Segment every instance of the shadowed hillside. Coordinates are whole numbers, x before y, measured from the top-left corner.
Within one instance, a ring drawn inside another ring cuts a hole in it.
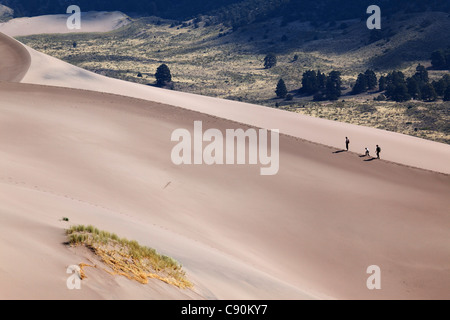
[[[69,5],[79,5],[83,11],[114,11],[118,10],[128,13],[138,13],[142,15],[154,15],[164,18],[183,20],[203,15],[212,16],[215,23],[224,23],[235,26],[240,26],[259,21],[263,21],[274,18],[282,18],[284,22],[297,21],[314,21],[318,23],[325,23],[340,20],[365,17],[366,8],[370,5],[379,5],[382,9],[383,15],[387,17],[404,12],[409,13],[429,11],[450,11],[450,3],[446,1],[434,0],[427,1],[417,0],[399,0],[395,1],[385,0],[348,0],[344,1],[334,0],[219,0],[212,1],[204,0],[153,0],[149,1],[133,0],[126,1],[114,0],[100,0],[96,1],[86,0],[2,0],[1,2],[15,10],[15,16],[30,16],[63,13]]]

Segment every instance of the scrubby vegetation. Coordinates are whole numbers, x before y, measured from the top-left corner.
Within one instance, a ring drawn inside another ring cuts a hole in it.
[[[279,107],[289,111],[326,119],[381,129],[405,134],[448,144],[450,144],[450,102],[427,103],[418,101],[412,101],[399,103],[390,101],[357,101],[347,100],[323,104],[316,102],[308,102],[301,104],[286,103]]]
[[[173,259],[167,256],[159,254],[156,250],[148,247],[139,245],[139,243],[120,237],[113,233],[102,231],[92,226],[77,225],[79,226],[73,226],[67,230],[68,242],[71,246],[84,246],[88,248],[98,256],[108,268],[104,270],[113,275],[121,275],[144,284],[148,283],[148,279],[157,279],[176,286],[180,288],[188,288],[193,286],[187,279],[181,265]],[[87,266],[85,263],[79,267]]]
[[[276,66],[277,62],[277,58],[275,54],[271,53],[267,55],[266,56],[264,59],[264,67],[265,69],[269,69]]]

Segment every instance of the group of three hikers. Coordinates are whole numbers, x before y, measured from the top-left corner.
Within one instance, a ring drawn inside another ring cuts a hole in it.
[[[381,149],[378,144],[377,146],[376,144],[376,151],[377,159],[380,159],[380,155]],[[346,137],[345,140],[346,149],[348,152],[349,148],[349,145],[350,141],[348,137]],[[365,151],[365,156],[370,156],[369,151],[369,150],[366,146]]]

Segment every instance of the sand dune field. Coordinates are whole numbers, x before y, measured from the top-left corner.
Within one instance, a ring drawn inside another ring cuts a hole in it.
[[[307,117],[264,107],[148,87],[103,77],[72,66],[23,46],[5,35],[0,35],[0,44],[0,165],[0,299],[386,299],[450,299],[450,197],[450,146],[389,132]],[[195,287],[182,290],[154,279],[145,285],[95,269],[87,269],[81,290],[67,290],[67,266],[91,261],[91,252],[66,246],[64,230],[74,224],[90,224],[138,241],[178,260],[183,266]],[[172,132],[180,127],[193,131],[194,121],[202,121],[204,129],[213,128],[220,130],[259,128],[280,129],[280,163],[278,175],[260,176],[260,165],[176,165],[171,162]],[[377,264],[382,270],[382,290],[368,290],[366,268]],[[372,148],[378,143],[382,146],[382,161],[359,157],[366,144]],[[351,140],[351,152],[340,152],[346,134]]]

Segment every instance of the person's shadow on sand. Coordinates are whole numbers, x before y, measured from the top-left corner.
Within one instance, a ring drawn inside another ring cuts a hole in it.
[[[378,158],[371,158],[369,159],[363,160],[367,162],[369,161],[372,161]]]
[[[338,154],[339,153],[346,152],[346,150],[337,150],[339,151],[334,151],[333,154]]]

